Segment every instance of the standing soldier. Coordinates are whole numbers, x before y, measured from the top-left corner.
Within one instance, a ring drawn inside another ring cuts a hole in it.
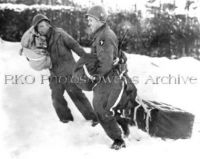
[[[117,71],[113,69],[113,63],[115,58],[118,57],[118,40],[115,34],[106,23],[107,19],[107,14],[104,8],[100,6],[95,6],[87,11],[86,17],[88,21],[88,25],[93,39],[92,42],[92,49],[91,54],[96,55],[99,63],[97,70],[98,77],[101,79],[93,89],[93,105],[99,121],[106,133],[113,141],[111,148],[117,150],[123,147],[125,147],[125,143],[122,137],[122,133],[120,127],[125,128],[124,127],[113,114],[112,111],[116,105],[117,101],[122,94],[124,86],[124,84],[119,75]],[[124,130],[128,131],[128,126]]]
[[[72,50],[81,57],[85,55],[84,51],[76,41],[67,33],[63,29],[55,27],[50,24],[50,20],[45,16],[41,14],[37,14],[33,19],[32,23],[36,32],[37,32],[41,35],[46,37],[47,41],[47,51],[49,52],[52,64],[52,68],[50,68],[50,82],[51,94],[54,108],[61,122],[66,123],[70,121],[73,121],[73,117],[69,108],[67,102],[64,98],[64,91],[66,90],[68,94],[78,109],[82,114],[86,120],[92,120],[94,126],[97,122],[96,116],[94,113],[91,104],[83,93],[81,89],[78,88],[75,84],[70,81],[74,67],[76,63],[72,55]]]

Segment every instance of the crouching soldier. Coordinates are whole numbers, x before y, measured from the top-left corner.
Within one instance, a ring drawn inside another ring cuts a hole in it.
[[[117,150],[121,148],[125,147],[125,143],[123,139],[122,134],[121,127],[125,135],[129,135],[128,125],[128,121],[124,120],[118,116],[114,115],[115,109],[119,103],[122,96],[125,88],[125,84],[119,71],[113,67],[115,60],[119,55],[118,48],[118,40],[115,34],[106,23],[107,18],[107,14],[103,7],[99,6],[95,6],[87,11],[86,17],[88,21],[88,25],[91,32],[92,39],[92,48],[91,54],[96,55],[98,62],[98,66],[96,72],[96,79],[98,76],[98,81],[93,87],[93,106],[99,121],[106,133],[113,141],[111,148]]]
[[[82,114],[86,120],[92,120],[93,124],[97,124],[97,119],[95,114],[90,103],[84,94],[81,89],[78,88],[75,84],[71,82],[70,78],[71,78],[74,67],[76,64],[75,60],[72,55],[72,50],[81,57],[85,55],[85,53],[82,47],[66,32],[63,29],[52,26],[49,19],[45,16],[41,14],[37,14],[33,19],[32,23],[35,30],[38,33],[42,36],[45,36],[47,41],[47,50],[49,54],[52,64],[50,71],[50,82],[51,94],[53,105],[58,116],[61,122],[66,123],[74,120],[70,110],[68,107],[68,104],[64,97],[64,91],[66,90],[68,94],[78,109]]]

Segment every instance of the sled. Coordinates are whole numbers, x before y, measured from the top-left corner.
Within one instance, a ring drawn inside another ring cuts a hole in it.
[[[192,136],[192,132],[194,120],[194,115],[181,109],[177,108],[174,107],[168,104],[154,101],[144,100],[140,98],[137,96],[135,101],[139,104],[133,108],[132,109],[131,117],[132,121],[132,125],[133,124],[144,131],[150,134],[151,136],[160,137],[164,139],[166,138],[175,139],[186,139],[191,137]]]

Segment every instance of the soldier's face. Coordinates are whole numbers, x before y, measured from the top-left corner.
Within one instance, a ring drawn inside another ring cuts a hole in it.
[[[100,22],[96,19],[92,17],[88,16],[88,25],[91,32],[92,33],[96,31],[100,26]]]
[[[48,31],[49,31],[50,25],[48,22],[44,21],[40,22],[37,26],[37,29],[39,34],[44,36],[47,35]]]

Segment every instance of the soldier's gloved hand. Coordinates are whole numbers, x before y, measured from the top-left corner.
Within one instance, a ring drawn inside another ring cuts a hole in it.
[[[110,117],[115,115],[114,112],[115,111],[110,110],[108,111],[106,111],[105,116],[106,117]]]
[[[93,74],[93,82],[95,83],[99,83],[101,79],[101,77],[100,76],[95,74],[94,76]]]

